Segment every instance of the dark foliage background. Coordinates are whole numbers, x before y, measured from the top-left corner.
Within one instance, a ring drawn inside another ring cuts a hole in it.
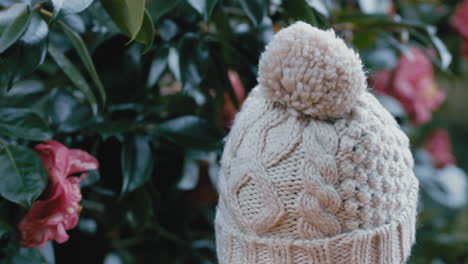
[[[17,176],[11,165],[24,166],[34,153],[31,148],[43,140],[54,139],[71,148],[84,149],[96,157],[101,165],[82,184],[83,206],[78,227],[70,231],[70,240],[65,244],[48,243],[43,250],[20,248],[18,241],[17,223],[47,184],[44,172],[37,172],[36,179],[41,179],[33,193],[19,192],[6,196],[4,189],[0,190],[0,263],[216,263],[213,227],[218,161],[233,112],[242,102],[239,83],[229,79],[228,71],[237,73],[247,93],[256,83],[258,57],[274,32],[295,21],[302,20],[321,28],[332,28],[360,53],[370,76],[379,71],[396,67],[400,55],[409,53],[409,47],[418,47],[430,54],[439,86],[448,96],[444,105],[423,125],[411,123],[403,106],[391,97],[381,97],[383,103],[394,114],[410,137],[417,157],[422,149],[426,135],[435,128],[447,128],[454,144],[454,152],[461,169],[468,170],[466,101],[466,65],[462,52],[462,39],[451,24],[453,13],[460,1],[425,0],[404,1],[376,0],[345,1],[331,0],[74,0],[0,0],[0,161],[10,165],[0,165],[0,184],[5,184]],[[467,189],[458,189],[452,185],[466,186],[466,175],[446,177],[432,164],[416,159],[424,175],[438,175],[437,184],[430,184],[434,177],[422,177],[422,190],[417,242],[410,263],[468,263],[468,211],[464,201]],[[431,188],[442,188],[442,199],[434,199]],[[456,206],[450,198],[460,201]]]

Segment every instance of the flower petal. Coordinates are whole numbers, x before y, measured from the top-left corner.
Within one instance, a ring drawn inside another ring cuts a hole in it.
[[[97,160],[92,156],[86,152],[78,149],[72,149],[68,152],[70,153],[69,158],[69,167],[67,173],[68,175],[81,172],[86,171],[97,169],[99,165]]]
[[[50,180],[54,182],[60,182],[67,177],[66,171],[68,167],[69,151],[65,146],[56,141],[49,140],[51,141],[45,141],[44,143],[36,145],[34,149],[37,152],[49,174]]]

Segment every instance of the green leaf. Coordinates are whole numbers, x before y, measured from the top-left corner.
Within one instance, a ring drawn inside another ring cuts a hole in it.
[[[256,26],[260,25],[263,19],[266,14],[266,6],[263,0],[239,0],[241,5],[247,16],[252,22],[255,26]],[[290,0],[286,1],[284,2],[290,2],[288,1]]]
[[[51,95],[51,100],[50,98],[52,114],[51,115],[53,121],[59,132],[71,133],[82,130],[94,122],[93,114],[85,97],[83,100],[80,92],[78,96],[77,94],[68,92],[64,89],[54,89]]]
[[[295,20],[301,20],[311,24],[315,26],[318,24],[317,19],[314,13],[312,8],[309,6],[305,0],[288,0],[283,3],[286,12],[289,16]]]
[[[189,85],[189,87],[194,86],[200,84],[206,74],[207,64],[209,56],[209,50],[203,41],[198,35],[191,33],[186,33],[181,40],[178,48],[179,54],[180,76],[185,88]]]
[[[145,0],[102,0],[101,2],[103,6],[120,29],[123,33],[130,37],[132,42],[137,36],[143,23],[144,17],[145,4]]]
[[[383,14],[387,13],[393,3],[389,1],[383,0],[358,0],[359,6],[363,13],[370,14],[379,14],[377,13]]]
[[[188,0],[188,3],[195,9],[203,16],[205,21],[208,21],[215,6],[218,1],[219,0]]]
[[[169,53],[167,58],[168,60],[168,66],[170,70],[176,79],[179,80],[181,79],[181,73],[179,59],[180,57],[178,52],[175,48],[171,47],[169,50]]]
[[[179,32],[180,30],[177,24],[173,21],[169,19],[163,19],[158,23],[159,35],[163,41],[168,42],[174,38]]]
[[[2,53],[6,50],[20,38],[27,28],[30,16],[30,13],[28,5],[23,3],[17,3],[4,10],[0,11],[0,53]]]
[[[168,53],[169,51],[167,47],[161,47],[156,53],[154,57],[151,65],[150,68],[146,85],[148,87],[152,87],[156,85],[165,69],[167,68],[167,61]]]
[[[425,26],[415,28],[410,31],[411,36],[422,44],[423,51],[426,46],[433,46],[436,50],[439,55],[440,60],[429,54],[428,55],[434,63],[443,70],[446,71],[452,60],[452,55],[448,50],[443,42],[437,37],[435,28],[431,26],[427,26],[423,25]]]
[[[18,138],[22,138],[30,140],[38,140],[38,141],[50,139],[53,136],[46,122],[37,114],[29,109],[13,108],[8,108],[4,107],[0,109],[0,115],[2,119],[0,121],[0,134],[6,136]]]
[[[10,201],[29,207],[39,197],[46,187],[47,183],[47,176],[46,171],[42,164],[41,160],[37,154],[30,149],[23,146],[15,145],[4,145],[2,149],[0,149],[0,182],[2,183],[0,186],[0,195]]]
[[[62,28],[64,32],[71,41],[73,45],[84,65],[91,77],[99,91],[103,104],[105,104],[106,100],[106,93],[103,85],[96,70],[90,54],[83,40],[78,33],[74,31],[64,23],[60,20],[59,23]]]
[[[80,188],[82,188],[93,185],[99,181],[101,177],[101,176],[98,170],[94,170],[87,172],[88,176],[83,180],[80,183]]]
[[[45,88],[43,83],[39,81],[31,80],[24,80],[26,81],[21,81],[15,84],[9,92],[1,96],[0,97],[0,104],[3,108],[7,107],[14,108],[25,108],[29,109],[41,117],[45,120],[48,118],[49,108],[50,108],[49,101],[49,91]]]
[[[30,22],[24,34],[21,38],[20,41],[21,41],[30,45],[33,45],[39,43],[43,43],[47,36],[49,31],[47,23],[44,21],[38,13],[33,13],[30,17]]]
[[[161,17],[176,7],[180,1],[181,0],[169,0],[171,1],[165,0],[150,0],[148,8],[150,13],[154,21],[156,21]]]
[[[0,76],[0,86],[10,86],[19,79],[32,73],[37,67],[43,63],[47,49],[47,43],[48,27],[45,21],[36,13],[32,13],[29,24],[26,31],[20,39],[11,47],[0,56],[0,72],[2,73]]]
[[[57,14],[62,10],[68,13],[78,13],[82,11],[92,4],[93,0],[52,0],[52,2],[54,6],[54,12]]]
[[[93,113],[97,114],[97,105],[96,98],[86,80],[77,68],[73,64],[58,48],[51,44],[50,44],[48,49],[49,53],[54,60],[61,69],[74,85],[77,88],[83,92],[86,96],[91,106]]]
[[[122,147],[121,160],[123,177],[122,194],[124,194],[132,191],[143,185],[145,182],[149,180],[153,169],[153,157],[148,137],[140,135],[136,135],[125,139]]]
[[[32,264],[30,263],[39,264],[47,264],[44,258],[41,254],[37,248],[20,248],[15,256],[12,257],[9,263],[12,264]]]
[[[428,25],[426,29],[433,46],[435,47],[439,55],[440,59],[440,63],[441,67],[443,70],[447,70],[452,60],[452,56],[445,45],[441,40],[441,39],[437,37],[436,32],[436,28]]]
[[[3,236],[12,230],[12,227],[8,224],[8,220],[10,219],[9,207],[10,207],[8,203],[4,200],[2,201],[0,201],[0,241],[4,240],[3,239]],[[0,253],[1,255],[1,251],[0,249]]]
[[[140,188],[126,198],[126,204],[128,208],[127,210],[130,216],[127,220],[132,228],[136,230],[143,230],[148,224],[152,224],[150,221],[154,214],[154,210],[153,201],[151,196],[149,192],[146,188]]]
[[[166,138],[182,146],[195,149],[213,149],[220,146],[222,136],[217,131],[208,121],[197,116],[182,116],[159,124],[154,131],[155,134]]]
[[[105,142],[108,138],[109,138],[113,136],[121,136],[125,133],[132,129],[133,124],[131,122],[123,120],[117,121],[111,121],[107,120],[107,121],[93,125],[90,129],[92,131],[99,134]]]
[[[154,41],[155,35],[155,30],[154,25],[152,19],[147,10],[145,10],[145,13],[143,23],[141,28],[137,35],[135,40],[146,45],[145,46],[143,53],[146,53],[151,47]]]

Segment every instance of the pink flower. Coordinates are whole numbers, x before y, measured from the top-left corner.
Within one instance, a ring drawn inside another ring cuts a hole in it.
[[[448,165],[455,164],[456,160],[452,153],[452,147],[450,141],[449,135],[447,131],[442,129],[438,129],[430,133],[426,138],[424,144],[424,149],[428,152],[435,167],[442,168]]]
[[[88,174],[82,174],[78,177],[69,175],[99,168],[97,160],[86,152],[78,149],[69,149],[58,142],[54,141],[47,141],[42,144],[37,145],[35,149],[42,161],[47,171],[49,179],[49,183],[47,188],[43,195],[43,199],[35,201],[29,211],[19,223],[19,228],[21,235],[21,245],[30,248],[38,246],[42,247],[48,240],[54,240],[59,243],[63,243],[67,241],[69,237],[65,231],[74,228],[77,224],[81,207],[79,203],[82,199],[79,182],[85,178]]]
[[[411,48],[411,57],[404,55],[401,56],[395,69],[391,70],[383,70],[376,73],[370,80],[373,87],[378,93],[386,94],[395,98],[401,103],[410,117],[414,124],[418,125],[426,123],[432,119],[432,112],[436,110],[445,99],[445,93],[436,86],[432,64],[430,59],[422,50],[415,48]]]
[[[468,57],[468,39],[464,39],[462,43],[462,56],[464,57]]]
[[[462,42],[462,54],[464,57],[468,57],[468,0],[465,0],[456,8],[454,13],[452,17],[452,25],[459,33],[463,39]]]
[[[468,0],[465,0],[456,8],[454,13],[452,17],[452,25],[466,41],[468,38]]]
[[[229,94],[225,93],[224,96],[224,108],[222,118],[222,125],[225,130],[229,130],[231,126],[235,116],[236,112],[234,105],[231,100]],[[238,102],[240,107],[245,99],[245,90],[241,80],[237,72],[229,69],[228,73],[228,77],[232,86]]]

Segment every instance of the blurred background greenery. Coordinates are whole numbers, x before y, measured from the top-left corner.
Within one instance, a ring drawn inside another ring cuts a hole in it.
[[[0,0],[0,159],[12,162],[9,166],[0,166],[0,182],[6,182],[16,175],[12,167],[28,169],[27,155],[36,144],[44,140],[53,139],[69,147],[86,150],[98,159],[100,167],[81,183],[83,208],[77,228],[69,231],[70,239],[62,244],[48,242],[42,250],[20,248],[17,224],[31,204],[18,204],[0,189],[0,263],[186,263],[203,264],[216,263],[213,223],[217,195],[216,188],[218,163],[229,127],[244,98],[256,83],[258,58],[265,46],[277,31],[295,21],[302,20],[322,29],[332,29],[360,54],[369,77],[369,85],[382,103],[395,117],[410,138],[416,162],[415,171],[421,183],[417,240],[409,263],[468,263],[468,209],[466,205],[468,158],[468,118],[467,111],[468,1],[434,0],[141,0]],[[44,175],[44,185],[33,190],[41,200],[46,181]]]

